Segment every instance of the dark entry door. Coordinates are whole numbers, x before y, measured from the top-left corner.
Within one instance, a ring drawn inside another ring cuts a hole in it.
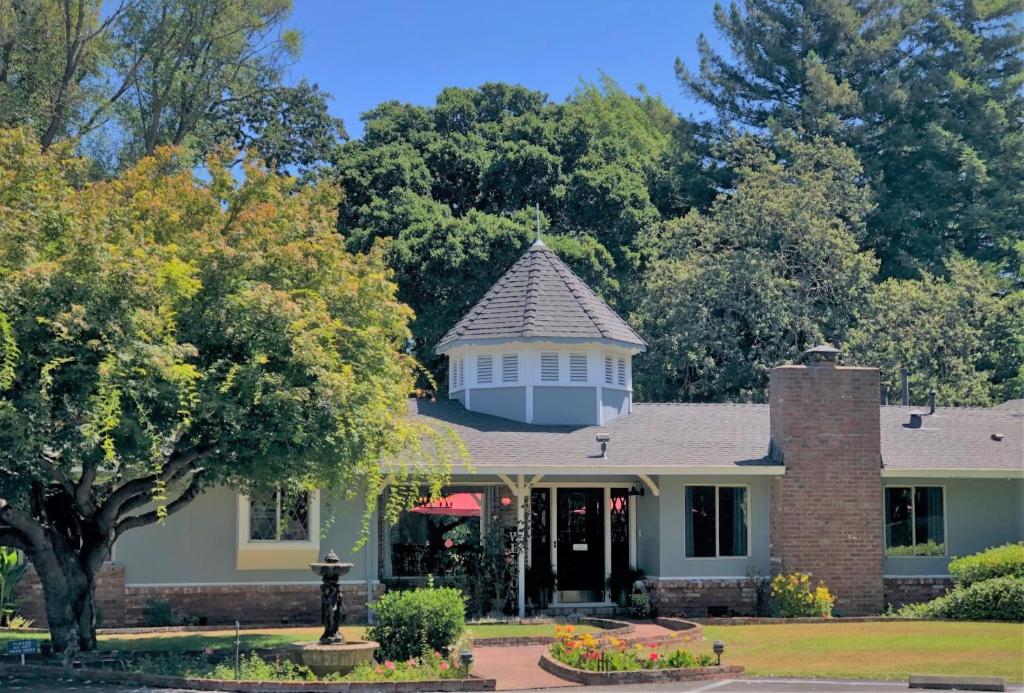
[[[562,601],[602,601],[604,588],[604,527],[602,501],[603,490],[596,488],[559,488],[557,495],[558,512],[557,517],[558,544],[557,549],[558,560],[557,571],[558,587]]]

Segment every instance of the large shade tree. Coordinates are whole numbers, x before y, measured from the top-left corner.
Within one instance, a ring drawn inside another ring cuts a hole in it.
[[[216,161],[209,163],[210,181],[199,181],[177,150],[159,149],[115,181],[82,184],[84,163],[59,144],[44,152],[26,131],[0,131],[0,448],[0,543],[23,550],[40,576],[53,643],[65,652],[96,647],[94,594],[96,573],[119,535],[177,512],[212,483],[253,490],[285,485],[363,492],[369,512],[385,479],[380,460],[393,460],[387,474],[411,495],[420,480],[438,490],[457,445],[445,432],[421,428],[407,417],[407,398],[414,385],[416,363],[404,352],[412,311],[396,299],[396,287],[380,251],[352,255],[335,230],[336,197],[326,186],[297,187],[294,181],[250,164],[241,183]],[[400,492],[392,499],[392,510],[410,499]]]

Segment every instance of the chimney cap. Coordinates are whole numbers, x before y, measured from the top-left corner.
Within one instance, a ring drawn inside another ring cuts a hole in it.
[[[806,350],[802,353],[804,360],[811,364],[818,363],[827,363],[834,364],[837,360],[840,350],[832,345],[826,344],[821,344]]]

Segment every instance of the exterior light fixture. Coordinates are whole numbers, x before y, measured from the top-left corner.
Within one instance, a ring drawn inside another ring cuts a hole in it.
[[[716,666],[721,666],[721,657],[725,650],[725,646],[724,642],[720,640],[716,640],[713,645],[713,650],[717,657],[717,661]]]
[[[595,438],[601,447],[601,451],[600,458],[607,458],[607,446],[611,438],[610,434],[597,434]]]
[[[638,496],[643,497],[645,494],[645,490],[642,484],[638,482],[634,482],[634,483],[626,495],[633,496]]]

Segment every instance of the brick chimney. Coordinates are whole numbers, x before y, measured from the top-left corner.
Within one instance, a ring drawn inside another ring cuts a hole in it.
[[[785,476],[773,478],[771,522],[771,557],[773,573],[798,571],[813,573],[812,583],[821,578],[837,597],[836,609],[846,615],[871,615],[883,610],[883,525],[879,409],[879,370],[874,368],[836,366],[837,350],[831,347],[817,347],[804,353],[809,364],[779,366],[769,372],[771,453],[785,465]]]

